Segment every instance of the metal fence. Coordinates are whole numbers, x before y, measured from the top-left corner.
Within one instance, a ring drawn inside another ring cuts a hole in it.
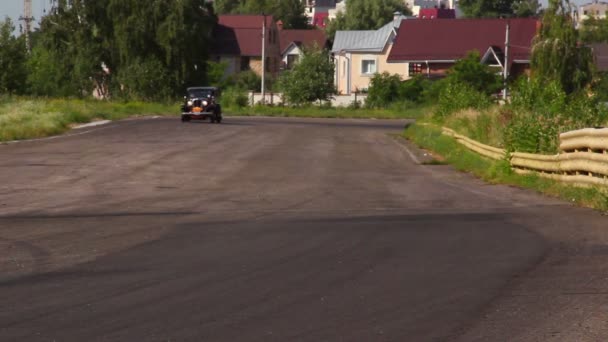
[[[560,135],[560,152],[555,155],[546,155],[516,152],[508,154],[505,150],[483,144],[459,134],[448,128],[443,128],[443,134],[454,137],[460,143],[471,150],[483,156],[496,160],[508,160],[514,171],[521,174],[535,173],[542,177],[549,178],[579,186],[608,186],[608,129],[583,129],[564,133]]]
[[[261,93],[257,93],[249,92],[249,105],[255,105],[263,103],[273,105],[277,105],[286,104],[281,93],[273,93],[267,92],[263,97]],[[329,101],[333,107],[346,107],[355,103],[355,101],[359,103],[359,105],[364,105],[368,94],[354,94],[349,95],[336,95],[332,96],[331,100]]]

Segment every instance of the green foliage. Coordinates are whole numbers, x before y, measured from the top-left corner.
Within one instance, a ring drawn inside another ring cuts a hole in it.
[[[504,144],[509,150],[536,153],[554,153],[558,151],[559,143],[559,134],[568,131],[582,128],[599,126],[605,123],[608,118],[608,109],[596,98],[591,98],[584,94],[567,94],[556,81],[545,83],[537,79],[527,80],[522,78],[516,85],[513,90],[511,102],[507,108],[511,115],[506,125],[505,140]]]
[[[230,109],[237,109],[247,107],[249,103],[249,100],[245,91],[235,87],[230,87],[222,92],[221,100],[221,104],[223,108]]]
[[[492,103],[491,95],[497,92],[502,87],[500,77],[491,69],[487,66],[480,63],[480,54],[476,51],[472,51],[463,59],[458,61],[448,72],[448,76],[444,79],[431,86],[431,90],[427,90],[427,97],[434,92],[439,92],[438,99],[438,106],[434,116],[439,119],[443,119],[453,113],[467,108],[482,109],[489,107]]]
[[[447,78],[448,82],[465,84],[477,91],[483,93],[490,95],[495,93],[502,88],[502,81],[500,76],[495,73],[497,72],[486,65],[480,63],[481,58],[478,51],[470,51],[466,57],[458,61],[448,72]]]
[[[263,14],[272,15],[276,21],[282,21],[284,29],[304,29],[309,28],[307,17],[305,15],[305,5],[304,1],[298,0],[245,0],[241,1],[233,0],[215,0],[214,5],[215,11],[219,14]]]
[[[580,40],[586,43],[597,43],[608,42],[608,18],[597,18],[592,16],[584,20],[579,30]]]
[[[206,66],[207,70],[207,84],[211,86],[224,87],[226,82],[226,77],[225,73],[228,65],[227,62],[212,62],[208,61]]]
[[[402,0],[346,0],[346,23],[347,29],[368,30],[378,29],[392,20],[395,12],[398,11],[405,14],[409,14],[411,13]]]
[[[246,70],[248,71],[243,71],[233,76],[232,84],[238,88],[244,90],[257,92],[261,92],[261,77],[257,75],[254,71],[250,70]]]
[[[568,0],[549,0],[549,6],[543,16],[541,28],[533,43],[531,62],[532,74],[533,78],[538,78],[544,82],[557,81],[564,91],[569,94],[574,92],[581,91],[591,82],[593,66],[590,48],[579,44],[578,32],[574,27],[571,19],[572,8]]]
[[[111,69],[132,68],[134,64],[140,61],[150,61],[155,60],[161,63],[162,74],[167,77],[168,87],[178,93],[183,87],[199,85],[205,81],[207,50],[210,40],[210,34],[216,21],[209,4],[205,0],[158,1],[151,4],[135,0],[109,0],[105,14],[111,23],[108,28],[109,32],[101,32],[105,45],[117,47],[112,55],[112,63],[107,63]],[[140,88],[137,84],[122,84],[114,90],[120,92],[123,87],[127,89]],[[128,78],[129,81],[138,82],[133,78]]]
[[[455,82],[445,82],[438,99],[438,106],[435,112],[435,118],[439,120],[443,120],[451,114],[461,110],[470,108],[480,110],[487,109],[492,103],[491,98],[486,94],[477,90],[468,84]]]
[[[380,74],[375,74],[371,79],[366,102],[366,107],[371,108],[386,108],[395,104],[401,106],[422,101],[425,87],[429,85],[428,81],[422,77],[418,76],[406,81],[402,81],[399,75],[395,74],[392,75],[387,72]]]
[[[153,57],[145,59],[135,59],[132,63],[121,68],[118,73],[117,80],[121,86],[121,94],[129,99],[152,100],[156,99],[165,100],[169,100],[174,94],[174,90],[171,86],[171,82],[170,75],[159,60]]]
[[[431,86],[430,81],[421,75],[417,75],[412,78],[402,83],[399,91],[401,100],[402,99],[413,102],[420,102],[424,100],[424,94],[425,90]]]
[[[542,9],[540,2],[537,0],[515,0],[512,5],[513,13],[515,17],[537,17]]]
[[[512,90],[511,107],[529,112],[540,113],[545,116],[555,116],[563,112],[566,106],[567,96],[557,81],[544,83],[537,79],[528,79],[522,76],[515,84]]]
[[[459,0],[459,7],[463,12],[466,17],[473,18],[487,18],[510,17],[514,14],[513,7],[514,0]]]
[[[346,0],[346,10],[344,14],[340,13],[326,27],[326,31],[330,40],[333,40],[336,31],[341,30],[374,30],[383,26],[393,20],[394,13],[398,11],[406,15],[411,14],[410,8],[409,10],[402,0]]]
[[[393,102],[399,100],[399,92],[402,81],[400,76],[396,74],[391,75],[387,72],[380,74],[375,74],[371,79],[366,102],[366,106],[370,108],[384,108]]]
[[[87,15],[86,9],[83,1],[72,1],[70,7],[61,2],[57,11],[43,18],[38,32],[35,38],[32,54],[28,61],[28,82],[31,92],[36,95],[59,96],[76,96],[81,97],[89,94],[95,84],[90,80],[101,73],[101,46],[94,36],[94,24]]]
[[[305,49],[302,57],[299,62],[294,65],[292,69],[283,73],[279,79],[279,85],[283,92],[288,103],[295,105],[301,105],[317,101],[327,101],[335,91],[334,84],[334,65],[330,60],[328,54],[324,51],[317,48],[312,49]]]
[[[10,18],[6,18],[4,21],[0,22],[0,94],[19,94],[25,92],[25,81],[27,73],[24,61],[26,56],[25,43],[23,37],[15,38],[12,34],[14,26]]]
[[[596,99],[599,101],[608,102],[608,72],[597,72],[595,76],[594,81],[592,84],[592,90]]]

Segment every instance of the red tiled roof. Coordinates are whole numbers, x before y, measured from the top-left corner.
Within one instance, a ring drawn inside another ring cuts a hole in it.
[[[461,59],[471,50],[478,50],[482,56],[492,46],[504,48],[506,24],[510,22],[510,47],[509,51],[510,61],[517,60],[529,60],[531,43],[537,31],[538,20],[533,18],[518,18],[516,19],[463,19],[441,20],[404,20],[401,25],[392,49],[388,58],[388,62],[417,61],[447,61]]]
[[[213,35],[215,40],[213,53],[220,55],[235,55],[256,57],[261,55],[261,37],[264,18],[260,15],[221,15],[215,28]],[[274,21],[272,16],[266,16],[266,26],[270,28]]]
[[[302,45],[306,47],[310,47],[315,44],[321,48],[325,47],[327,42],[327,38],[324,31],[315,29],[308,30],[282,30],[279,32],[280,36],[280,48],[282,55],[292,42],[298,45],[298,46]]]

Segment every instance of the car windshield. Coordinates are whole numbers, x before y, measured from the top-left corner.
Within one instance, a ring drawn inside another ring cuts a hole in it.
[[[207,89],[200,88],[196,89],[190,89],[188,90],[188,94],[190,98],[206,98],[214,95],[214,90],[212,89]]]

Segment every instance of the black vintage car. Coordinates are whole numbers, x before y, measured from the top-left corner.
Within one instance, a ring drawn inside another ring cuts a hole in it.
[[[198,119],[203,120],[210,119],[211,123],[221,123],[222,117],[221,107],[217,100],[219,96],[219,89],[214,87],[191,87],[187,89],[187,94],[184,98],[184,102],[181,108],[182,112],[181,117],[182,122],[187,122],[194,119]]]

